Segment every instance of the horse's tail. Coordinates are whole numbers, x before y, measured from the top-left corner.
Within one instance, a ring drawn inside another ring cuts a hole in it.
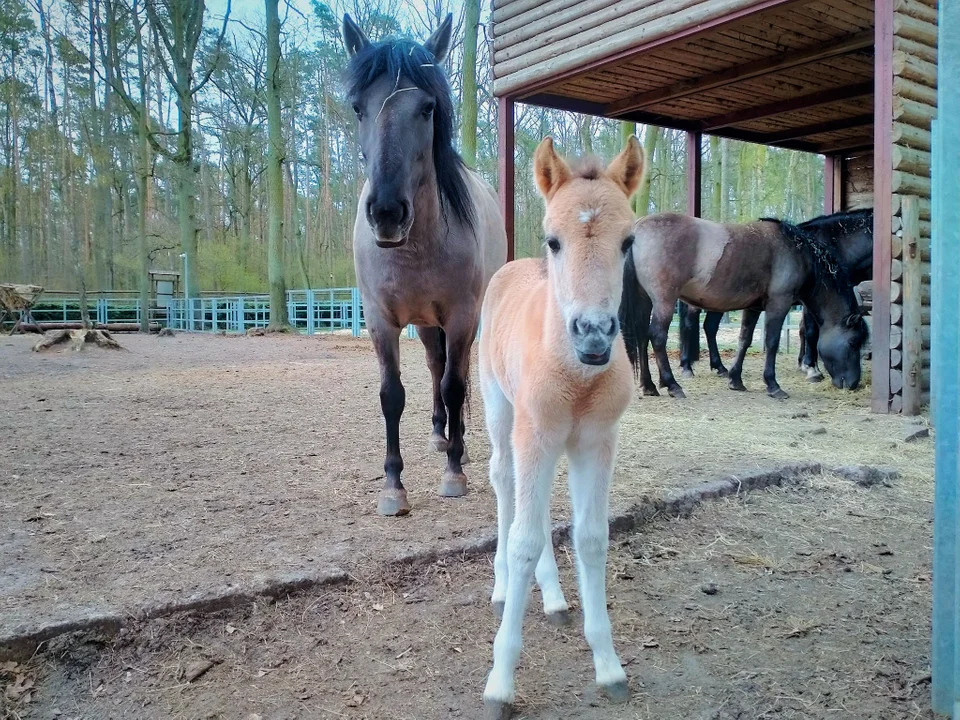
[[[653,303],[640,285],[637,275],[632,250],[627,255],[624,269],[622,294],[619,315],[621,327],[629,360],[633,369],[635,379],[640,373],[640,355],[646,351],[648,328]]]

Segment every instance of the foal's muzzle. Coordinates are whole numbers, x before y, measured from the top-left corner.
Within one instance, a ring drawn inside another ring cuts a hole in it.
[[[619,331],[619,321],[615,315],[597,314],[582,314],[572,319],[569,326],[569,333],[572,339],[579,361],[585,365],[603,366],[609,362],[611,354],[612,344]]]

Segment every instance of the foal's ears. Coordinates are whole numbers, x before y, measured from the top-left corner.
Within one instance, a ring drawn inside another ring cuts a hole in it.
[[[370,44],[369,40],[361,29],[352,19],[349,14],[344,14],[343,21],[343,36],[345,45],[349,56],[352,57]]]
[[[452,34],[452,22],[453,18],[452,13],[448,14],[437,30],[424,42],[423,47],[433,55],[437,63],[442,63],[445,59],[448,53],[450,47]]]
[[[610,164],[606,170],[606,175],[623,189],[628,198],[635,192],[642,182],[646,168],[645,154],[643,148],[635,135],[630,135],[626,146],[621,152]]]
[[[536,150],[534,157],[534,174],[537,186],[542,196],[549,201],[559,188],[571,178],[571,172],[568,165],[555,151],[552,137],[548,136],[541,141]]]

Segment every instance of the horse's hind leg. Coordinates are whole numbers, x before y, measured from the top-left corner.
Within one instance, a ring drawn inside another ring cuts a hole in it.
[[[776,361],[783,324],[790,307],[789,301],[781,303],[770,300],[765,310],[765,357],[764,378],[769,396],[776,399],[788,399],[788,394],[779,385],[776,378]]]
[[[680,347],[680,364],[683,377],[694,377],[693,364],[699,360],[700,349],[699,344],[699,322],[700,310],[689,306],[681,301],[679,305]]]
[[[573,537],[577,561],[581,600],[583,607],[585,636],[593,652],[597,683],[614,702],[626,702],[630,696],[625,673],[613,646],[611,627],[607,607],[605,578],[607,553],[609,541],[608,508],[608,496],[616,450],[617,428],[613,426],[568,449],[569,465],[569,483],[573,513]]]
[[[445,329],[447,341],[447,362],[440,386],[442,399],[447,409],[449,430],[448,434],[447,465],[440,486],[440,495],[447,497],[459,497],[467,494],[467,479],[463,471],[464,441],[464,429],[463,418],[469,370],[470,352],[476,333],[476,324],[453,326]]]
[[[685,394],[680,386],[676,381],[670,366],[666,348],[667,344],[669,327],[674,313],[674,303],[666,303],[659,301],[654,304],[650,325],[650,338],[653,345],[660,375],[660,386],[667,388],[670,395],[676,398],[684,398]]]
[[[433,398],[432,429],[430,444],[433,449],[438,452],[446,452],[448,444],[446,436],[447,412],[441,393],[441,382],[446,364],[446,340],[443,332],[440,328],[423,326],[418,326],[417,331],[425,350],[428,366],[431,374]]]
[[[760,316],[761,312],[755,309],[744,309],[742,313],[740,334],[737,354],[734,363],[729,369],[729,387],[734,390],[745,391],[746,389],[742,381],[742,368],[745,356],[752,342],[754,331]]]
[[[715,370],[720,377],[724,377],[728,375],[728,370],[723,364],[720,355],[717,342],[717,335],[723,317],[723,313],[717,312],[707,312],[705,316],[703,327],[707,341],[710,360],[710,366],[711,370]]]
[[[400,451],[399,426],[405,403],[405,391],[400,379],[399,360],[399,329],[390,327],[372,327],[370,332],[379,362],[381,379],[380,398],[386,433],[386,452],[384,464],[385,483],[378,500],[377,512],[382,515],[393,516],[406,515],[410,510],[406,492],[401,480],[401,475],[404,466]]]

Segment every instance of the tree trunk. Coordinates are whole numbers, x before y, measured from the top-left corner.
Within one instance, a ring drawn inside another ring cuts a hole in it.
[[[730,141],[724,137],[721,141],[721,164],[720,177],[721,195],[720,214],[718,219],[721,223],[729,221],[729,205],[728,201],[729,193],[729,170],[730,164],[729,160],[730,156],[729,151]]]
[[[643,143],[648,171],[645,176],[639,189],[635,201],[635,212],[639,215],[647,215],[650,211],[650,181],[654,163],[657,145],[660,137],[661,131],[660,127],[647,125]]]
[[[710,136],[710,156],[712,168],[711,187],[711,215],[709,219],[720,222],[722,213],[721,209],[722,191],[721,178],[723,174],[722,161],[723,163],[720,147],[720,138],[716,136]]]
[[[462,97],[461,118],[461,149],[464,160],[469,167],[477,167],[477,126],[478,106],[476,73],[477,57],[477,41],[480,13],[480,0],[465,0],[465,23],[464,28]]]
[[[265,0],[267,47],[267,85],[266,100],[268,120],[268,146],[267,169],[268,199],[268,281],[270,292],[270,327],[286,328],[290,324],[287,311],[283,255],[283,224],[284,202],[282,167],[284,155],[280,101],[280,23],[278,11],[278,0]]]

